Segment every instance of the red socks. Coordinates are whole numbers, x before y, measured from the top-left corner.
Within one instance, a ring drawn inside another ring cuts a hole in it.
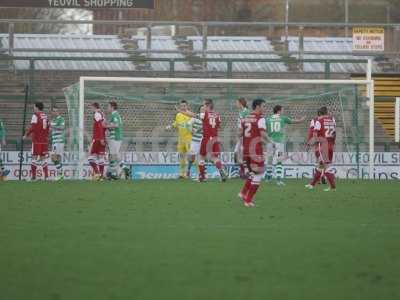
[[[325,176],[331,188],[334,189],[336,188],[335,179],[335,175],[333,173],[327,172],[326,171]]]
[[[37,168],[36,164],[32,162],[31,165],[31,177],[34,181],[36,178],[36,174]]]
[[[243,187],[240,192],[243,197],[243,199],[246,199],[248,191],[249,191],[251,184],[251,179],[247,179],[245,182],[244,186]]]
[[[93,170],[94,174],[98,174],[99,172],[98,166],[97,165],[94,161],[90,161],[89,163]]]
[[[314,186],[319,182],[322,175],[322,173],[319,169],[315,169],[315,171],[313,179],[310,184],[313,186]]]
[[[239,167],[240,167],[239,174],[240,178],[244,178],[245,174],[245,168],[244,164],[240,164]]]
[[[43,169],[44,174],[44,178],[47,179],[49,174],[48,170],[48,166],[47,162],[45,162],[42,167]]]
[[[324,175],[328,182],[331,188],[334,189],[336,188],[335,179],[335,175],[332,173],[328,171],[326,171],[325,170]],[[322,174],[321,170],[317,169],[315,169],[315,171],[313,179],[310,184],[313,186],[314,186],[320,181]]]
[[[31,166],[31,176],[32,180],[35,180],[37,175],[37,167],[38,167],[37,163],[40,163],[42,167],[43,171],[44,179],[47,179],[49,175],[48,166],[47,162],[46,161],[42,161],[38,160],[40,161],[32,161]]]
[[[259,184],[254,184],[254,182],[252,182],[249,189],[246,197],[245,198],[245,202],[248,203],[252,202],[253,198],[257,191],[259,187]]]
[[[198,169],[199,167],[199,178],[200,180],[204,180],[205,178],[205,172],[206,168],[205,167],[204,162],[199,162]]]
[[[256,193],[259,187],[261,180],[260,182],[260,178],[263,176],[258,174],[257,174],[247,179],[240,193],[245,203],[252,203],[254,196]]]
[[[100,164],[99,167],[99,172],[102,177],[104,174],[104,166],[105,168],[104,164]]]

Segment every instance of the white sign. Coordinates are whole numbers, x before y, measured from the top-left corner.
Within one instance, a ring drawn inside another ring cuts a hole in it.
[[[353,28],[353,51],[384,51],[384,28]]]

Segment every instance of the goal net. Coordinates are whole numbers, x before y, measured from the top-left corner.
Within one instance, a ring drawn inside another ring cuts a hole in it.
[[[312,80],[228,79],[149,78],[148,78],[82,77],[80,82],[64,89],[68,109],[69,133],[67,150],[71,153],[71,162],[75,169],[75,178],[85,177],[86,157],[86,151],[91,140],[92,114],[90,104],[97,101],[105,111],[109,101],[116,100],[124,123],[123,159],[129,164],[173,164],[172,158],[167,161],[152,160],[149,155],[172,154],[176,152],[177,135],[175,131],[166,129],[173,121],[177,112],[175,107],[183,99],[189,102],[192,111],[197,112],[204,98],[214,99],[215,109],[221,114],[222,120],[220,135],[223,147],[223,158],[228,165],[232,163],[232,153],[237,140],[238,109],[235,101],[240,97],[246,98],[250,107],[252,99],[263,98],[267,103],[267,115],[271,115],[273,107],[278,104],[283,107],[283,114],[292,118],[306,117],[305,123],[287,126],[285,142],[287,154],[286,166],[296,169],[300,165],[313,166],[313,154],[305,148],[308,127],[311,119],[315,117],[319,108],[325,105],[337,121],[336,160],[338,164],[347,165],[353,169],[353,176],[359,177],[360,168],[370,168],[371,164],[362,165],[358,158],[354,159],[352,155],[374,151],[371,146],[370,109],[367,103],[371,95],[371,80]],[[301,167],[296,176],[303,177]]]

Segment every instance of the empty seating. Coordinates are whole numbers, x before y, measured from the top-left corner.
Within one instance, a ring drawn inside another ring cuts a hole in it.
[[[236,51],[260,51],[273,52],[273,48],[269,40],[265,37],[225,37],[215,36],[207,38],[207,50],[216,51],[232,51],[232,54],[207,54],[207,58],[222,58],[251,59],[278,59],[280,56],[273,54],[247,54],[233,53]],[[287,68],[283,62],[247,62],[243,61],[234,63],[233,68],[233,72],[286,72]],[[226,72],[227,70],[227,64],[224,62],[208,62],[207,67],[209,71]],[[193,41],[193,49],[197,51],[202,51],[202,37],[197,36],[188,37],[188,40]]]
[[[50,34],[14,34],[14,48],[18,50],[29,49],[38,49],[38,51],[28,52],[18,51],[13,52],[16,57],[28,56],[41,57],[86,57],[91,58],[96,57],[125,58],[130,57],[125,53],[96,53],[84,51],[85,52],[70,52],[77,49],[96,50],[124,50],[118,37],[110,35],[72,35]],[[35,62],[35,70],[72,70],[109,71],[134,71],[136,67],[129,61],[107,61],[99,59],[99,61],[55,60],[50,60],[46,61],[42,60]],[[25,70],[29,69],[29,61],[16,60],[15,65],[18,70]],[[8,48],[8,34],[0,34],[1,44],[3,48]],[[65,50],[65,52],[53,51],[45,52],[39,51],[41,49],[50,49]]]
[[[178,51],[178,47],[176,45],[174,40],[169,36],[156,36],[151,38],[151,50],[161,50]],[[168,62],[155,61],[150,63],[152,70],[159,71],[169,71],[170,67]],[[181,53],[151,53],[150,56],[152,58],[169,58],[167,59],[176,58],[185,58]],[[147,41],[145,36],[132,36],[131,39],[135,41],[138,46],[138,50],[145,51],[146,49]],[[187,62],[175,62],[175,70],[180,71],[189,71],[190,67]]]
[[[366,59],[371,58],[371,57],[352,54],[352,38],[318,37],[304,37],[304,52],[308,52],[303,55],[304,59]],[[333,73],[365,73],[366,69],[366,63],[332,63],[329,70]],[[304,62],[303,68],[305,72],[312,72],[319,73],[325,71],[325,63]],[[298,37],[289,37],[288,40],[289,51],[294,52],[299,51],[300,46]],[[381,70],[375,64],[373,71],[378,72]],[[282,41],[284,41],[285,37],[281,37]],[[317,54],[318,53],[324,53],[324,52],[328,54]],[[292,57],[297,57],[297,55],[292,55]],[[338,52],[343,54],[334,54]],[[312,54],[314,51],[316,54]]]

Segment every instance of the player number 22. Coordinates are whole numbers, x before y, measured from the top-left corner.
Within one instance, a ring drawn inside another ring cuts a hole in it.
[[[326,127],[325,136],[328,137],[333,137],[335,133],[335,126],[333,126],[327,125],[329,126],[324,126]]]

